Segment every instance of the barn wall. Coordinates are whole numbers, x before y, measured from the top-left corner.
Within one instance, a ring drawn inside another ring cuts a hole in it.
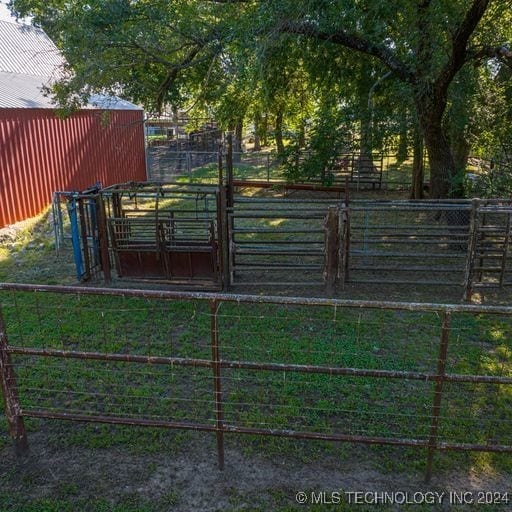
[[[82,190],[99,181],[104,186],[132,180],[142,181],[146,179],[143,121],[143,112],[139,110],[119,110],[115,111],[83,110],[66,119],[59,119],[49,109],[0,109],[0,227],[37,215],[50,204],[54,191]]]

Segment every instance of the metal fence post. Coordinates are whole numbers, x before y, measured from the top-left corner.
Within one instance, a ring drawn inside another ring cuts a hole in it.
[[[446,373],[446,364],[450,332],[451,312],[445,311],[443,315],[437,369],[433,401],[432,416],[428,446],[427,465],[426,469],[425,482],[427,483],[431,481],[434,454],[437,446],[437,440],[442,397],[444,381]]]
[[[479,214],[478,210],[479,206],[479,199],[473,199],[470,220],[468,240],[468,250],[466,260],[466,264],[464,282],[464,289],[463,300],[470,302],[473,294],[474,274],[475,257],[476,253],[479,226],[478,225],[478,218]]]
[[[216,427],[216,433],[219,470],[224,470],[224,432],[223,421],[222,398],[221,372],[218,327],[218,301],[214,299],[210,301],[211,325],[211,337],[212,359],[213,380],[214,388]]]
[[[338,224],[340,215],[338,207],[329,207],[324,225],[325,229],[325,259],[324,274],[326,285],[326,292],[330,297],[335,293],[338,270],[339,240],[339,228]]]
[[[227,137],[227,146],[226,161],[227,183],[227,206],[232,207],[234,202],[233,177],[233,137],[231,132],[228,132]]]
[[[223,186],[223,181],[224,177],[223,176],[223,161],[222,148],[222,144],[219,144],[217,155],[217,163],[218,179],[218,183],[219,187]]]
[[[101,264],[105,283],[108,284],[111,282],[111,266],[110,262],[108,238],[107,217],[105,203],[101,194],[99,194],[96,199],[98,224],[98,235],[101,259]],[[117,198],[117,194],[113,194],[113,198]]]
[[[219,242],[222,279],[222,288],[224,291],[228,290],[231,283],[230,280],[230,246],[231,242],[230,237],[230,232],[228,228],[227,194],[225,185],[219,185],[218,202],[218,232]]]
[[[4,400],[4,408],[9,428],[10,435],[13,441],[16,455],[20,456],[28,453],[28,442],[17,391],[16,380],[8,349],[8,341],[6,331],[6,327],[1,308],[0,306],[0,380],[2,392]]]
[[[192,156],[190,151],[187,151],[186,154],[186,168],[189,180],[190,182],[191,180],[192,176]]]

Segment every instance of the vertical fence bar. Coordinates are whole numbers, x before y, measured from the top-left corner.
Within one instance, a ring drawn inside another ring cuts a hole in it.
[[[84,207],[84,198],[82,197],[77,198],[78,204],[79,219],[80,229],[80,234],[81,238],[83,255],[84,265],[84,272],[81,280],[89,280],[91,277],[91,266],[89,250],[88,237],[88,226],[86,213]]]
[[[345,224],[344,251],[344,277],[343,284],[349,281],[350,261],[350,254],[351,232],[351,223],[350,200],[349,178],[347,175],[345,178],[345,189],[344,208],[346,213]]]
[[[218,184],[220,188],[223,184],[223,178],[224,180],[223,173],[223,161],[222,148],[222,144],[219,144],[217,156],[217,160],[218,180]]]
[[[16,455],[20,456],[28,453],[28,442],[17,391],[16,379],[8,350],[8,342],[5,323],[1,307],[0,305],[0,383],[4,400],[4,408],[9,428],[10,435],[13,441]]]
[[[436,450],[439,425],[439,421],[444,381],[446,370],[446,363],[448,348],[450,331],[451,313],[446,311],[443,314],[437,370],[437,379],[435,384],[432,413],[432,420],[428,444],[427,466],[426,469],[425,482],[427,483],[431,481],[434,455]]]
[[[505,275],[506,271],[508,255],[509,251],[510,239],[511,221],[512,213],[507,213],[506,230],[504,242],[503,252],[501,265],[499,285],[501,289],[504,284]]]
[[[466,264],[464,282],[464,286],[463,301],[471,301],[473,292],[474,271],[475,259],[475,255],[477,247],[478,229],[478,213],[479,199],[472,199],[472,207],[470,217],[468,244],[468,250],[466,260]]]
[[[228,208],[232,207],[234,202],[233,198],[234,194],[233,185],[233,136],[230,131],[227,135],[227,146],[226,161],[227,183],[227,204]]]
[[[336,288],[336,283],[338,272],[339,238],[339,209],[336,207],[329,207],[324,225],[325,229],[325,261],[324,272],[326,287],[326,293],[330,296],[334,295]]]
[[[101,265],[105,283],[108,284],[111,282],[111,266],[110,262],[108,238],[107,219],[105,204],[103,197],[100,193],[96,198],[98,227],[98,239],[101,258]],[[112,243],[114,243],[114,236],[112,239]],[[120,267],[118,264],[118,270]]]
[[[222,400],[221,371],[220,366],[220,353],[219,344],[218,321],[218,301],[214,299],[210,301],[211,325],[211,337],[212,359],[212,363],[214,390],[216,425],[216,434],[218,457],[218,463],[220,471],[224,469],[224,438]]]
[[[224,291],[228,290],[230,285],[230,258],[229,254],[231,241],[228,226],[228,218],[227,207],[226,188],[225,184],[219,187],[218,224],[218,234],[220,243],[222,282],[222,287]]]
[[[485,229],[488,223],[488,216],[484,209],[479,217],[478,236],[477,242],[480,242],[480,249],[478,267],[478,281],[482,282],[484,275],[484,266],[486,258],[485,250],[487,237]],[[481,206],[486,206],[482,201]]]

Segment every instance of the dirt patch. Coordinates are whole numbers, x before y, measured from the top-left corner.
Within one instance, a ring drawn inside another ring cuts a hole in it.
[[[361,461],[342,462],[333,456],[303,464],[294,457],[285,456],[274,459],[256,455],[248,455],[233,447],[226,449],[226,467],[223,472],[218,470],[213,436],[197,435],[183,450],[155,455],[133,455],[120,449],[90,449],[78,448],[60,449],[52,445],[42,431],[30,435],[31,455],[23,461],[17,462],[9,446],[2,450],[2,468],[0,476],[4,493],[19,493],[34,500],[59,496],[70,500],[97,497],[102,497],[115,504],[127,496],[151,503],[154,510],[177,510],[183,512],[203,511],[278,510],[296,505],[295,497],[298,491],[331,493],[360,492],[447,493],[451,492],[506,491],[512,484],[511,475],[467,473],[456,472],[434,476],[431,484],[425,484],[421,473],[402,473],[386,474]],[[442,504],[427,510],[449,510],[447,497]],[[377,507],[381,510],[395,510],[395,508]]]

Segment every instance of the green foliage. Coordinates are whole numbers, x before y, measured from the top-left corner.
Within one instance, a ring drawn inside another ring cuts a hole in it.
[[[334,177],[331,171],[335,168],[338,157],[349,150],[346,126],[342,124],[339,113],[325,106],[316,118],[314,123],[309,132],[309,141],[305,152],[301,152],[297,142],[289,145],[283,159],[284,171],[288,182],[297,182],[320,179],[324,185],[331,185]]]
[[[357,124],[364,152],[379,149],[397,136],[405,109],[413,113],[409,122],[419,124],[427,137],[425,142],[430,155],[440,148],[445,160],[431,161],[431,179],[437,194],[445,195],[460,172],[456,153],[460,140],[494,153],[510,143],[510,73],[505,71],[506,52],[499,50],[512,41],[511,14],[508,3],[458,0],[425,2],[369,0],[358,1],[254,0],[244,2],[176,0],[166,1],[84,0],[12,0],[15,11],[30,15],[52,36],[70,63],[61,80],[52,90],[64,112],[82,105],[93,92],[116,94],[140,104],[150,111],[170,105],[216,117],[224,129],[263,117],[271,122],[283,118],[283,127],[302,134],[305,126],[313,126],[311,144],[321,160],[309,163],[301,173],[323,173],[330,160],[329,151],[319,146],[336,142],[337,135],[328,132],[325,144],[318,139],[331,119],[320,120],[325,102],[351,113],[350,121]]]

